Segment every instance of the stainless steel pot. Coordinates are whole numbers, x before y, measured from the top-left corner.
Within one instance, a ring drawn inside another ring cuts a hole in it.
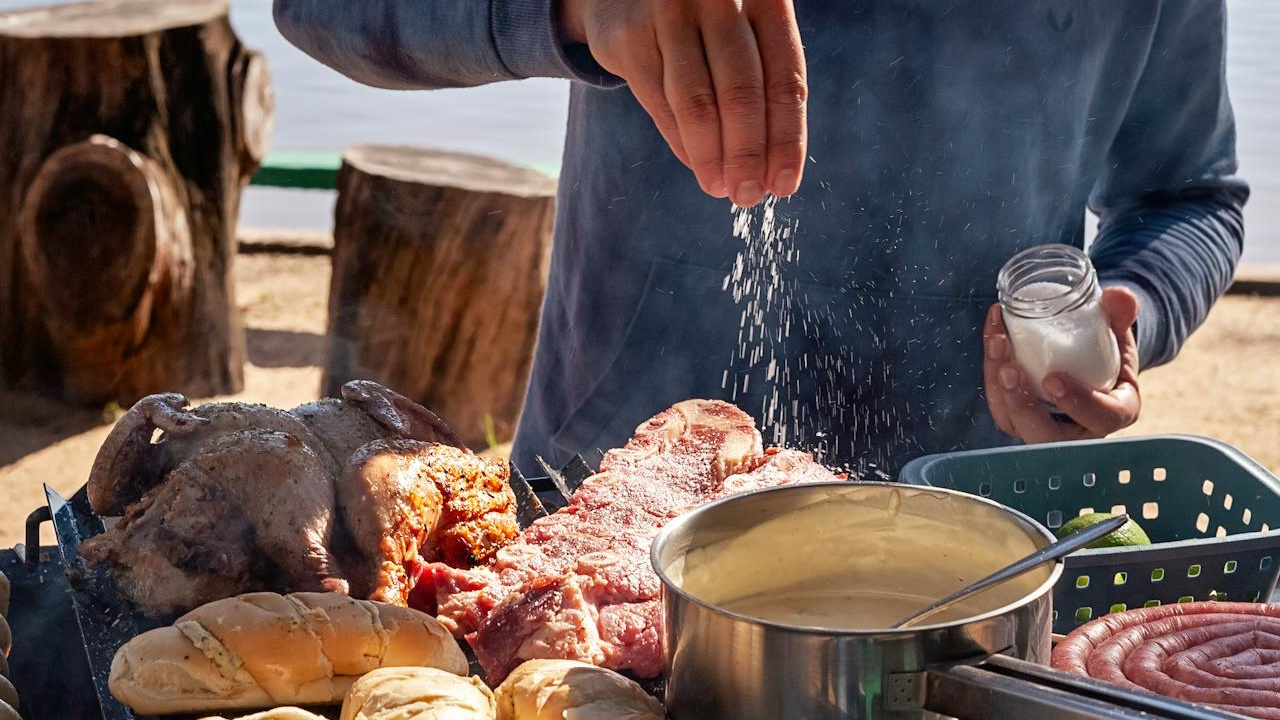
[[[880,483],[843,483],[789,486],[739,496],[697,509],[667,525],[652,546],[652,562],[663,584],[666,702],[673,720],[894,719],[938,717],[924,710],[925,670],[940,663],[979,662],[997,653],[1046,664],[1051,650],[1051,587],[1061,574],[1061,564],[1046,567],[977,597],[974,615],[900,631],[866,629],[846,630],[767,620],[724,609],[741,597],[785,591],[791,585],[881,589],[926,600],[936,599],[1054,540],[1050,532],[1025,516],[990,501],[951,491]]]

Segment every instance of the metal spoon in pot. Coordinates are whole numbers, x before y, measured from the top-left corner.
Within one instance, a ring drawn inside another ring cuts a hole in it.
[[[1055,561],[1086,546],[1120,528],[1128,522],[1129,516],[1123,513],[1064,537],[1020,560],[937,601],[891,625],[890,629],[898,629],[917,622],[938,612],[965,598],[1028,572],[1047,562]]]

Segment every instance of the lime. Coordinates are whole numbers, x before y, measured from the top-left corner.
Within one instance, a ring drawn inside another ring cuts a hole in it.
[[[1088,548],[1105,548],[1150,545],[1151,541],[1145,531],[1131,518],[1125,525],[1089,545]],[[1090,513],[1073,518],[1061,526],[1057,531],[1057,536],[1060,538],[1113,517],[1110,513]]]

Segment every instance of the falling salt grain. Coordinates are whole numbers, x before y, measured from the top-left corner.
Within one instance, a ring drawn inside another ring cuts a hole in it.
[[[748,391],[751,373],[762,371],[767,390],[761,394],[761,409],[766,432],[772,433],[771,443],[784,444],[789,430],[798,426],[796,392],[789,383],[791,369],[785,357],[779,365],[778,351],[790,334],[795,283],[784,278],[783,267],[796,262],[798,253],[793,241],[795,223],[778,217],[776,212],[777,198],[770,196],[760,205],[753,208],[733,207],[733,235],[744,242],[722,286],[741,308],[738,352],[730,358],[730,366],[721,381],[726,388],[731,384],[735,401],[740,387],[743,394]],[[768,358],[765,368],[758,367]]]

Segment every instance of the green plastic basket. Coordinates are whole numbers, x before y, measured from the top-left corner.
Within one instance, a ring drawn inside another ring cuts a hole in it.
[[[1198,600],[1268,601],[1274,593],[1280,569],[1280,479],[1237,449],[1218,441],[1190,436],[1161,436],[1142,438],[1097,440],[950,453],[919,458],[902,469],[902,482],[954,489],[992,499],[1022,512],[1055,531],[1069,518],[1089,512],[1128,512],[1147,532],[1154,544],[1144,547],[1086,550],[1068,556],[1061,581],[1054,591],[1054,632],[1064,634],[1097,616],[1132,608]]]

